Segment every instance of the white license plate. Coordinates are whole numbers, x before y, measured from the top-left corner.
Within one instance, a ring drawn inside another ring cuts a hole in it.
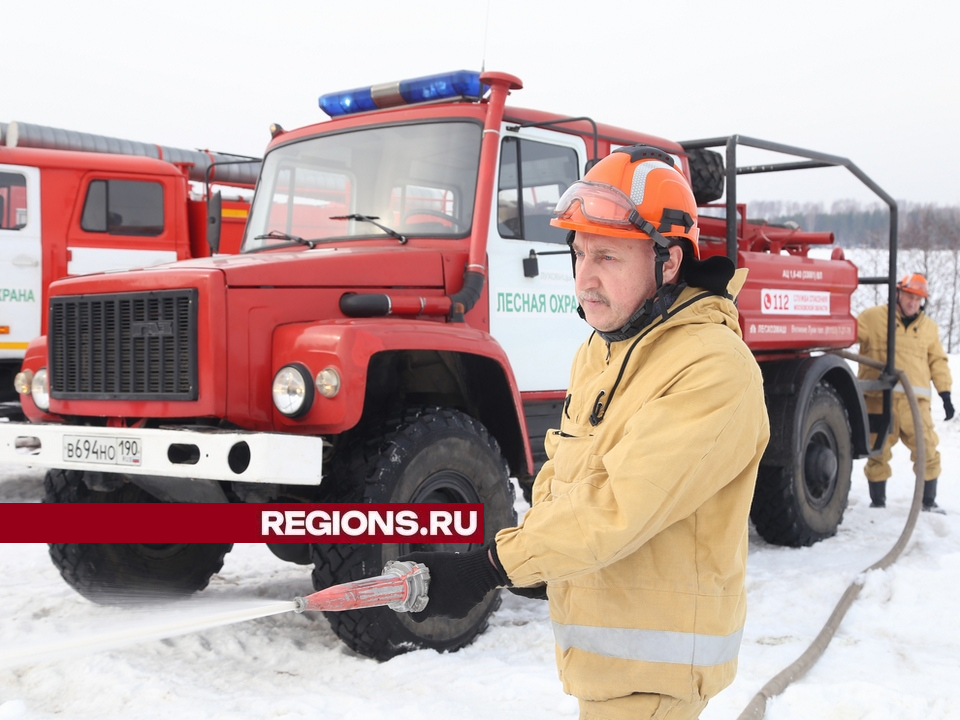
[[[68,462],[88,462],[104,464],[131,466],[139,466],[142,461],[142,443],[139,438],[123,437],[106,437],[75,435],[66,435],[63,440],[63,459]]]

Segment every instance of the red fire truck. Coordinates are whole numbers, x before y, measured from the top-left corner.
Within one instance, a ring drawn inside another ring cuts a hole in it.
[[[242,190],[254,187],[259,169],[259,160],[215,153],[179,149],[23,123],[0,124],[0,306],[0,402],[17,400],[12,384],[30,340],[46,332],[46,312],[49,284],[58,278],[100,271],[127,269],[210,255],[215,231],[220,230],[219,252],[238,252],[249,205]],[[211,182],[238,193],[234,199],[223,201],[219,211],[206,205]]]
[[[806,545],[835,534],[846,506],[853,459],[870,453],[870,425],[857,381],[845,361],[827,351],[856,343],[856,323],[849,310],[859,273],[836,246],[827,260],[811,257],[810,248],[833,245],[833,236],[751,220],[735,195],[738,174],[837,165],[847,167],[895,208],[895,204],[848,160],[738,136],[680,143],[634,131],[505,104],[522,83],[511,74],[460,72],[324,95],[319,103],[332,119],[288,132],[277,127],[267,148],[239,255],[167,264],[160,269],[70,278],[51,285],[48,333],[30,344],[19,382],[23,406],[32,423],[0,426],[0,462],[49,467],[44,488],[50,502],[483,502],[487,538],[515,521],[513,476],[527,489],[542,459],[543,436],[560,416],[572,353],[589,331],[578,316],[565,233],[548,225],[555,202],[592,163],[619,147],[643,142],[668,152],[688,177],[702,206],[701,254],[727,254],[750,274],[739,297],[740,325],[763,370],[774,435],[762,464],[752,516],[760,535],[775,544]],[[87,597],[108,601],[110,591],[188,593],[203,588],[231,545],[87,545],[53,544],[50,553],[66,580]],[[420,625],[383,607],[328,615],[335,632],[356,651],[384,659],[414,646],[457,650],[481,632],[499,601],[495,592],[464,620],[436,620]],[[316,588],[373,575],[416,544],[272,545],[279,558],[312,565]],[[784,153],[793,159],[780,165],[740,167],[735,158],[741,144]]]

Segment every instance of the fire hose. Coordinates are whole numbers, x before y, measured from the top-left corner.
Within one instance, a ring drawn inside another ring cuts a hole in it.
[[[887,568],[895,562],[907,544],[915,527],[923,496],[925,453],[924,437],[918,405],[914,391],[903,370],[894,370],[907,396],[915,428],[916,445],[914,466],[916,478],[913,500],[905,525],[897,542],[884,557],[860,573],[847,588],[820,632],[804,653],[794,662],[766,683],[750,702],[739,716],[737,720],[760,720],[764,716],[767,700],[780,694],[791,684],[802,677],[815,663],[824,652],[838,629],[843,618],[863,588],[865,574],[870,571]],[[842,358],[883,370],[885,365],[864,356],[839,350],[833,352]]]

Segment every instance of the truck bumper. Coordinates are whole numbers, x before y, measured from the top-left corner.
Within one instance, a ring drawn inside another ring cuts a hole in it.
[[[324,439],[315,436],[198,429],[194,427],[178,429],[121,428],[3,422],[0,426],[0,464],[159,476],[241,482],[301,485],[320,485]]]

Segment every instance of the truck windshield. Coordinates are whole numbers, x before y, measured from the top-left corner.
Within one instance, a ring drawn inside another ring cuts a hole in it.
[[[470,233],[480,154],[481,126],[470,120],[372,127],[305,139],[276,148],[266,156],[245,232],[242,252],[250,252],[295,242],[322,242],[335,239],[390,237],[389,230],[407,237],[461,237]]]

